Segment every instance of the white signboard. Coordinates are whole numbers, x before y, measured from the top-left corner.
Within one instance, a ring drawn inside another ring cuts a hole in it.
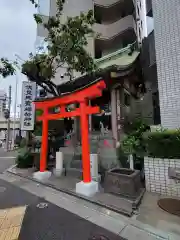
[[[35,100],[36,94],[36,83],[30,82],[23,82],[22,85],[22,97],[21,114],[21,130],[28,131],[30,131],[34,129],[34,121],[35,107],[33,103],[34,98]]]

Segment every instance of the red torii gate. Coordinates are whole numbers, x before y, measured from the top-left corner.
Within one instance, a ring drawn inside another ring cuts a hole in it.
[[[88,100],[98,97],[102,96],[102,92],[106,87],[106,83],[102,80],[93,84],[88,87],[63,96],[60,96],[55,98],[45,99],[42,101],[34,101],[35,108],[43,110],[43,114],[37,118],[38,121],[42,121],[42,141],[41,145],[40,166],[40,172],[46,172],[47,163],[48,141],[48,121],[57,119],[61,118],[65,118],[74,117],[80,116],[81,126],[82,148],[82,155],[83,177],[83,183],[90,183],[91,181],[90,159],[89,136],[89,132],[88,115],[93,114],[101,112],[100,111],[99,107],[93,107],[89,106]],[[66,110],[66,106],[71,105],[69,104],[79,103],[81,105],[77,108],[68,113]],[[53,107],[60,107],[60,113],[49,113],[49,108]]]

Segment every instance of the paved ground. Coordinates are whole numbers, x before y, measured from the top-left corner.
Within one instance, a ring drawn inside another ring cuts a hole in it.
[[[33,195],[13,185],[2,180],[0,180],[0,186],[2,191],[0,193],[0,206],[1,210],[4,209],[18,207],[24,207],[28,204],[26,211],[19,236],[19,240],[61,240],[59,239],[66,240],[87,240],[94,236],[103,235],[112,240],[120,240],[124,239],[94,224],[51,203],[42,198]],[[3,217],[2,221],[3,229],[8,229],[10,226]],[[0,239],[14,240],[16,238],[7,237],[3,239],[0,235]],[[10,232],[6,231],[7,235]],[[16,210],[11,210],[12,212]]]
[[[146,193],[141,204],[138,215],[136,217],[137,220],[144,223],[148,224],[159,229],[161,229],[164,231],[171,232],[180,236],[180,217],[170,214],[164,211],[160,208],[159,207],[157,203],[159,199],[166,197],[161,195],[150,193]]]
[[[179,240],[179,236],[172,234],[172,231],[162,231],[149,225],[143,224],[147,222],[149,212],[147,212],[147,218],[142,218],[139,214],[136,218],[144,222],[141,223],[134,218],[128,218],[112,211],[98,206],[83,200],[66,194],[40,184],[38,184],[32,181],[4,171],[9,166],[14,163],[14,159],[6,157],[11,156],[3,153],[3,158],[0,152],[0,169],[2,169],[0,175],[0,209],[15,208],[19,206],[23,206],[28,205],[24,219],[20,235],[18,240],[32,240],[47,239],[82,240],[88,239],[92,235],[102,234],[108,236],[111,240],[115,239],[142,240]],[[47,208],[37,208],[37,205],[42,202],[49,205]],[[0,240],[5,239],[0,236]],[[7,158],[9,162],[5,162]],[[47,235],[43,235],[45,231]]]
[[[5,209],[1,209],[0,212],[0,239],[3,239],[14,240],[18,239],[22,224],[23,220],[26,210],[26,206],[22,207],[18,207]]]
[[[15,152],[5,152],[4,149],[0,148],[0,173],[2,173],[8,168],[14,164],[15,164],[15,157],[17,153]]]

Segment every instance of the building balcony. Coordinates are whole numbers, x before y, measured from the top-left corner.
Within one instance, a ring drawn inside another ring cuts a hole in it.
[[[129,44],[127,47],[120,49],[119,50],[95,60],[96,64],[97,64],[98,68],[104,69],[109,67],[112,66],[117,66],[120,68],[125,68],[129,66],[135,61],[139,54],[139,52],[136,47],[136,42],[132,43],[134,44]]]
[[[94,0],[94,4],[98,6],[105,7],[103,8],[108,8],[120,3],[124,3],[124,0]],[[126,0],[126,2],[135,2],[131,0],[130,0]]]
[[[124,17],[113,23],[105,25],[106,24],[100,24],[96,23],[94,27],[94,31],[98,34],[98,37],[97,38],[101,40],[110,40],[123,33],[128,30],[133,29],[135,32],[135,23],[132,15],[127,15],[129,16]]]

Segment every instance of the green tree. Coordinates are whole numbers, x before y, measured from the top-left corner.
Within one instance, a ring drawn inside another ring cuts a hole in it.
[[[15,73],[15,69],[13,64],[7,59],[5,58],[1,58],[0,61],[0,76],[4,77],[4,78],[8,76],[13,75]]]
[[[30,81],[36,82],[36,84],[42,87],[45,91],[57,96],[61,94],[57,86],[51,81],[55,76],[59,68],[62,67],[66,69],[66,74],[69,78],[69,80],[73,80],[73,70],[82,74],[92,72],[96,67],[93,59],[91,55],[87,52],[86,48],[88,44],[87,37],[92,36],[94,33],[91,26],[95,23],[92,10],[86,13],[82,13],[78,16],[74,17],[68,17],[65,22],[62,22],[62,14],[65,0],[56,0],[57,11],[55,16],[49,18],[48,22],[44,22],[40,15],[34,13],[34,18],[37,24],[42,24],[49,34],[45,40],[47,44],[47,52],[42,53],[33,55],[31,52],[29,55],[29,59],[22,64],[21,68],[23,74],[25,74]],[[1,58],[1,62],[4,63],[0,65],[0,75],[6,77],[15,73],[14,63],[11,63],[6,59]],[[33,3],[37,9],[38,5],[35,0],[29,0]]]
[[[28,60],[22,64],[22,73],[26,75],[30,81],[34,81],[48,92],[56,96],[61,94],[57,86],[51,81],[55,76],[58,69],[62,67],[66,69],[66,74],[71,81],[73,77],[73,70],[81,73],[82,74],[92,72],[95,68],[95,64],[92,57],[86,50],[88,44],[87,37],[93,35],[92,25],[94,24],[93,11],[90,11],[86,13],[81,13],[80,16],[72,17],[68,17],[66,21],[62,23],[62,17],[63,7],[65,3],[65,0],[56,0],[57,10],[56,15],[49,18],[48,22],[45,23],[39,15],[35,14],[34,17],[37,24],[43,24],[48,33],[46,40],[48,52],[34,55],[30,54],[30,56]],[[29,0],[34,4],[36,4],[33,0]]]

